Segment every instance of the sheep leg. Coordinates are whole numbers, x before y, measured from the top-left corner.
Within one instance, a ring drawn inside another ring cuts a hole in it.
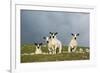
[[[73,50],[73,52],[75,52],[77,47],[76,46]]]
[[[51,48],[48,48],[49,52],[49,54],[52,54],[52,52]]]
[[[56,52],[57,46],[55,46],[54,50],[54,54],[56,54]]]
[[[55,49],[52,45],[52,54],[55,54]]]
[[[69,45],[68,50],[69,54],[71,51],[71,47]]]
[[[52,54],[55,54],[55,49],[53,47],[52,52]]]
[[[63,52],[62,51],[62,46],[60,46],[59,49],[59,53]]]
[[[53,54],[56,54],[56,48],[53,49]]]

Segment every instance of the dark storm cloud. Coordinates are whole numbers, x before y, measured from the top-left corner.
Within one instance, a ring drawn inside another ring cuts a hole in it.
[[[78,40],[79,45],[84,46],[89,46],[89,14],[87,13],[80,13],[64,12],[58,12],[54,11],[56,12],[52,11],[54,12],[46,11],[42,11],[26,10],[21,10],[21,41],[22,45],[24,43],[28,43],[41,42],[43,41],[42,37],[44,36],[48,36],[48,35],[50,31],[53,32],[58,32],[58,35],[57,36],[59,40],[61,40],[62,43],[68,45],[69,41],[70,43],[71,37],[70,33],[80,33],[80,37],[79,35]]]

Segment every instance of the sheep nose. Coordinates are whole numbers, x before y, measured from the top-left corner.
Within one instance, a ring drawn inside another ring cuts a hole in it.
[[[38,48],[39,48],[39,47],[38,46]]]
[[[53,37],[54,39],[54,36]]]
[[[49,38],[51,39],[51,35]]]
[[[76,36],[75,39],[76,41]]]
[[[49,43],[49,41],[46,42]]]

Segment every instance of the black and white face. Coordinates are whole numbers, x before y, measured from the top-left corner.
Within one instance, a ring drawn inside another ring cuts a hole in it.
[[[43,43],[34,43],[36,46],[36,48],[40,49],[42,44]]]
[[[79,33],[75,34],[71,33],[71,34],[76,41],[77,38],[75,37],[79,36]]]
[[[49,43],[49,41],[50,37],[43,37],[44,40],[45,38],[45,42],[48,43]]]
[[[53,33],[55,32],[51,33],[53,32],[49,32],[50,36],[50,38],[55,38],[58,33],[57,32]]]

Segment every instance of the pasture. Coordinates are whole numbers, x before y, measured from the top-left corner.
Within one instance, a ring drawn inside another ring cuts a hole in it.
[[[57,61],[65,61],[80,60],[89,60],[90,56],[90,52],[86,52],[85,49],[88,48],[90,47],[79,47],[78,47],[76,52],[74,53],[68,53],[68,46],[63,46],[63,49],[61,54],[48,54],[48,52],[47,45],[43,45],[41,49],[42,49],[43,53],[44,54],[34,54],[35,50],[35,45],[31,44],[25,44],[21,45],[21,54],[20,59],[21,57],[21,63],[25,63],[38,62],[42,62]],[[79,48],[82,48],[83,50],[83,52],[81,53],[77,52],[79,51]],[[58,53],[58,50],[57,51]]]

